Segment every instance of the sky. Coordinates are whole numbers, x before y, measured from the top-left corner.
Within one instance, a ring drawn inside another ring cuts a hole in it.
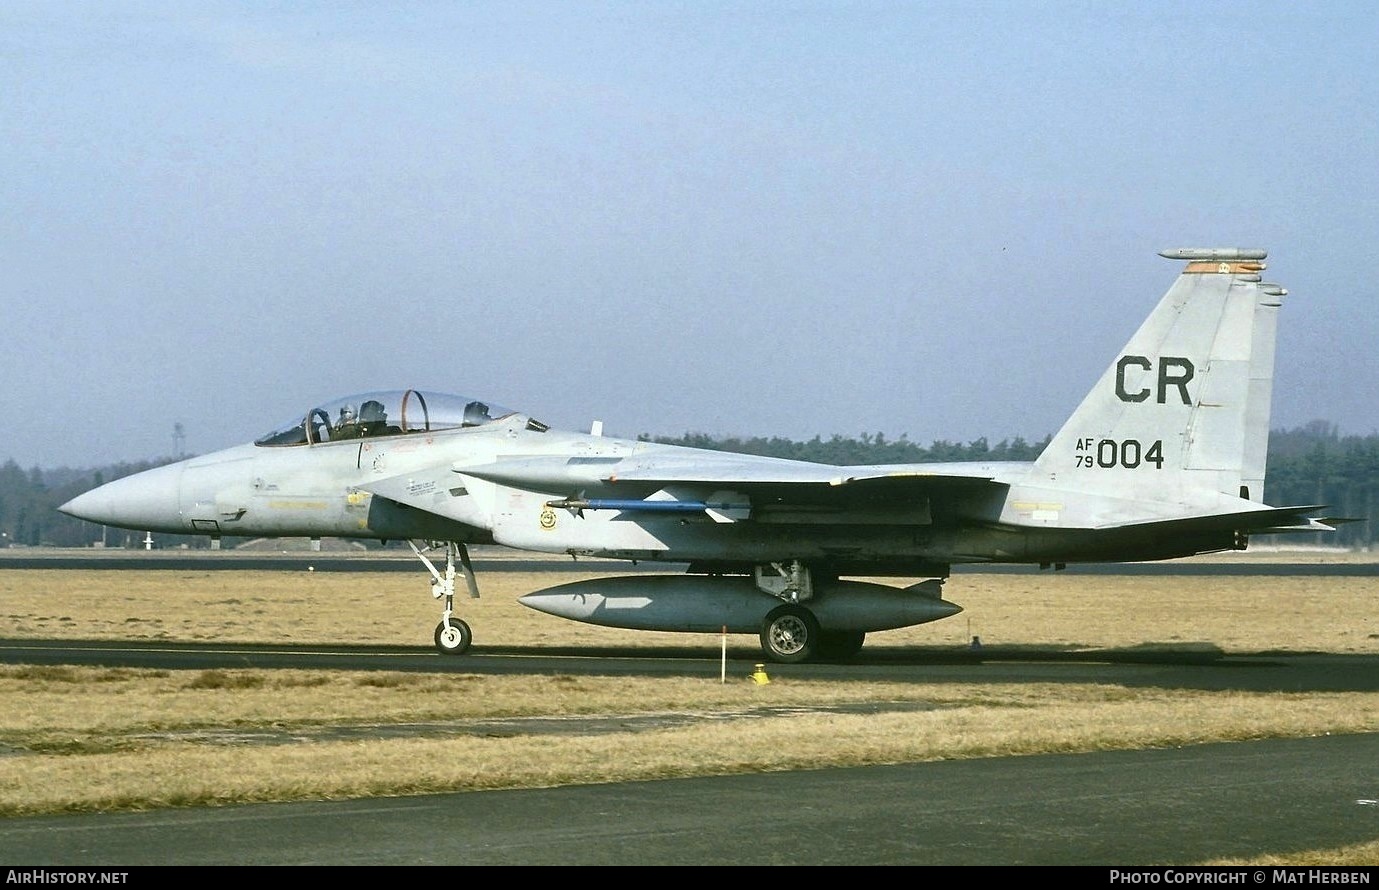
[[[1289,288],[1280,321],[1272,428],[1329,421],[1345,436],[1379,433],[1379,301],[1366,258],[1379,237],[1379,5],[1367,2],[713,2],[288,2],[5,0],[0,9],[0,400],[11,418],[0,461],[72,469],[206,452],[254,439],[318,404],[355,392],[412,388],[484,398],[558,426],[625,436],[906,436],[919,443],[1042,438],[1056,431],[1182,268],[1156,254],[1174,246],[1267,248],[1268,278]]]

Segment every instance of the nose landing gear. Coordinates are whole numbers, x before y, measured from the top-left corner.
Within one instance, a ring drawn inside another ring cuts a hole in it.
[[[461,619],[453,616],[455,582],[458,562],[460,574],[464,576],[471,598],[478,599],[479,593],[472,566],[467,550],[463,544],[458,542],[446,542],[446,564],[444,572],[438,569],[415,542],[408,540],[408,545],[414,553],[426,566],[433,576],[432,585],[433,598],[444,599],[444,609],[441,620],[435,629],[434,640],[438,653],[446,655],[461,655],[468,651],[472,642],[472,632],[468,624]],[[428,549],[435,547],[436,543],[429,543]]]

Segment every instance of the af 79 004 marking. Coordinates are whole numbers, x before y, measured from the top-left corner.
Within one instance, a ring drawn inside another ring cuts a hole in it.
[[[1089,438],[1078,440],[1075,461],[1076,467],[1088,469],[1096,467],[1107,469],[1118,467],[1129,469],[1152,465],[1154,469],[1162,469],[1164,464],[1162,440],[1155,440],[1146,447],[1138,439],[1128,439],[1118,442],[1111,439],[1094,440]]]

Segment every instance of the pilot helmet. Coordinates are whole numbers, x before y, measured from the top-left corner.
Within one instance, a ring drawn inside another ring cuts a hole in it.
[[[378,421],[383,420],[385,416],[384,407],[382,403],[376,400],[371,399],[362,404],[360,410],[360,420],[364,422]]]

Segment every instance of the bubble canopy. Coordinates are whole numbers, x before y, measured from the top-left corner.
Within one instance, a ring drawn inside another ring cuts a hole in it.
[[[510,409],[488,402],[455,395],[410,389],[370,392],[343,397],[310,409],[303,415],[255,440],[255,445],[279,447],[316,444],[343,440],[411,434],[484,425],[515,413]]]

